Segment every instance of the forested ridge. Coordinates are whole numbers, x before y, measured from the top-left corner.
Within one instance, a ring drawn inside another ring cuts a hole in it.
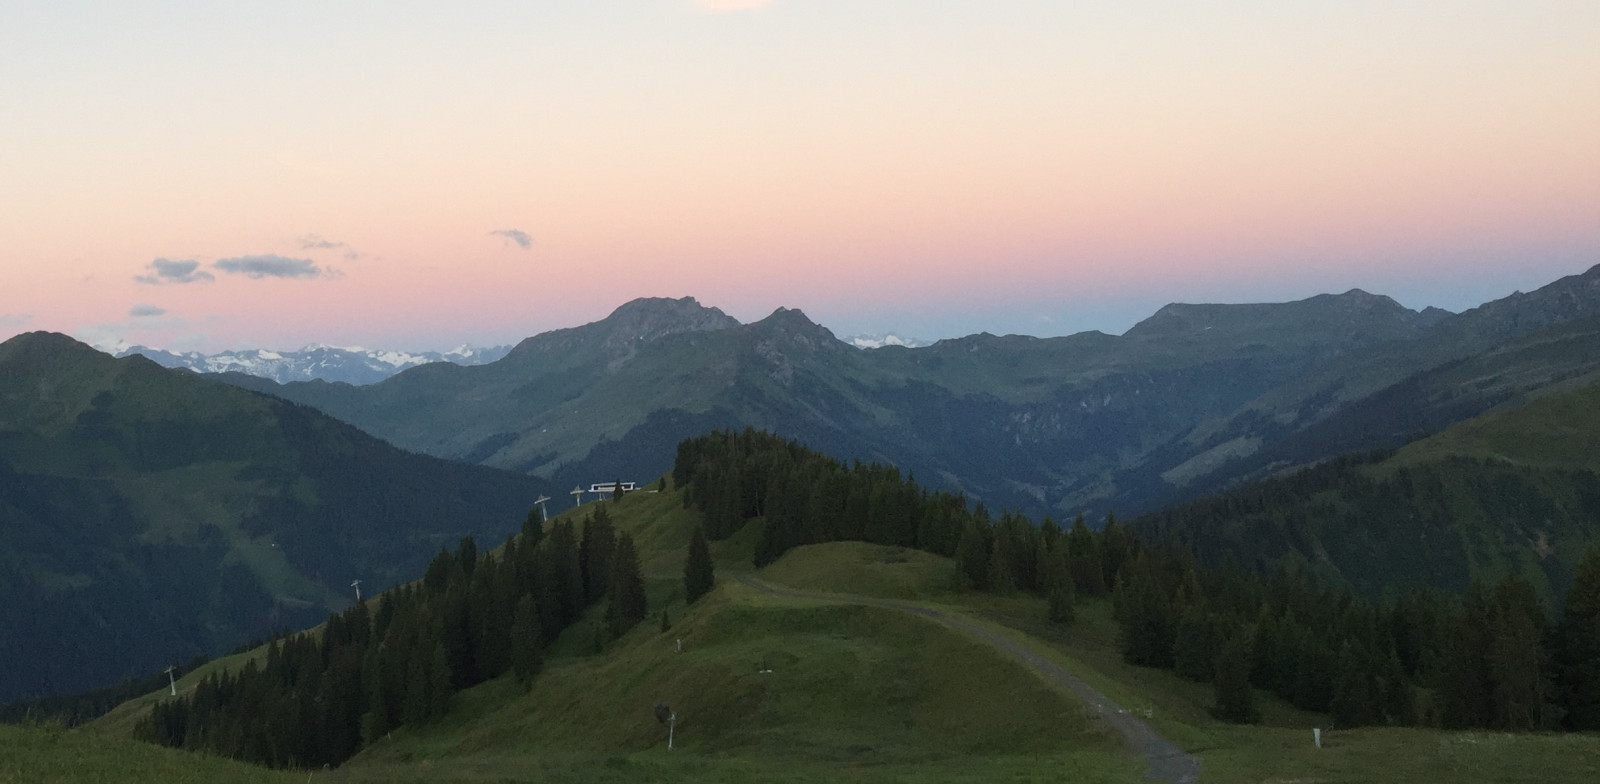
[[[435,557],[422,578],[330,616],[322,628],[271,640],[260,663],[252,658],[238,672],[209,675],[186,697],[157,704],[135,731],[140,737],[168,746],[203,750],[274,767],[315,767],[340,763],[400,725],[428,723],[447,713],[453,693],[508,673],[527,685],[542,667],[542,649],[592,605],[606,602],[606,634],[619,635],[643,619],[647,611],[638,554],[630,534],[617,532],[603,504],[586,517],[580,535],[570,521],[556,522],[546,536],[536,510],[499,552],[480,554],[470,536]]]
[[[1492,585],[1474,581],[1460,595],[1423,589],[1380,601],[1310,575],[1293,560],[1264,569],[1206,562],[1179,540],[1146,536],[1110,517],[1097,532],[1080,516],[1067,527],[970,505],[961,496],[927,490],[891,466],[840,462],[775,436],[750,430],[719,431],[680,443],[672,478],[704,521],[691,538],[684,582],[691,601],[714,585],[707,539],[722,540],[760,519],[753,561],[765,566],[798,545],[853,540],[919,549],[951,558],[954,581],[965,591],[1038,594],[1052,622],[1071,625],[1083,596],[1110,600],[1125,661],[1213,684],[1215,716],[1234,723],[1258,721],[1257,694],[1269,692],[1302,709],[1328,713],[1331,726],[1406,725],[1517,730],[1600,730],[1600,549],[1590,551],[1576,567],[1560,610],[1551,614],[1530,583],[1513,573]],[[399,726],[430,723],[448,712],[453,693],[507,674],[527,685],[542,668],[542,650],[589,607],[604,602],[600,636],[622,634],[647,616],[639,554],[630,535],[618,531],[602,502],[579,524],[560,520],[546,530],[535,514],[497,552],[480,553],[470,536],[434,558],[421,579],[332,615],[320,629],[273,638],[262,653],[233,672],[208,675],[188,695],[157,704],[135,732],[163,745],[207,751],[276,767],[314,767],[341,762]]]
[[[1176,538],[1138,537],[1112,518],[1096,533],[1080,518],[1065,532],[1048,517],[1038,525],[1009,512],[994,520],[982,504],[970,509],[962,497],[925,490],[890,466],[841,463],[767,433],[717,432],[681,443],[673,475],[687,502],[703,511],[711,538],[726,538],[754,517],[764,521],[754,563],[764,566],[798,545],[853,539],[915,548],[954,558],[959,579],[967,588],[1002,593],[1027,590],[1048,597],[1052,620],[1070,621],[1073,596],[1112,594],[1125,660],[1215,685],[1217,716],[1242,723],[1257,719],[1254,691],[1264,689],[1303,709],[1329,713],[1336,726],[1383,724],[1514,729],[1600,730],[1600,549],[1590,549],[1574,572],[1561,611],[1550,617],[1530,582],[1512,573],[1491,586],[1475,580],[1459,595],[1421,589],[1381,602],[1314,579],[1296,564],[1208,565]],[[1291,494],[1327,484],[1332,473],[1306,475]]]
[[[1132,526],[1152,537],[1176,540],[1206,563],[1234,562],[1256,570],[1269,570],[1282,563],[1294,561],[1321,581],[1344,584],[1369,597],[1395,595],[1410,589],[1434,588],[1453,593],[1465,592],[1475,578],[1488,582],[1513,572],[1532,583],[1542,600],[1558,600],[1568,589],[1578,557],[1600,537],[1592,522],[1600,519],[1600,474],[1582,467],[1522,465],[1499,459],[1456,455],[1422,461],[1401,461],[1390,452],[1341,458],[1282,477],[1151,513],[1134,520]]]

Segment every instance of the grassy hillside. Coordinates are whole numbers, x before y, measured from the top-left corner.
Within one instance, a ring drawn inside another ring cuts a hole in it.
[[[142,782],[170,784],[210,784],[214,782],[237,782],[241,784],[304,784],[306,773],[273,771],[230,760],[173,750],[125,738],[50,727],[27,727],[0,724],[0,784],[122,784],[126,782]]]
[[[362,579],[371,591],[417,574],[434,552],[470,531],[494,540],[517,527],[543,484],[513,474],[406,453],[306,407],[244,391],[134,357],[117,360],[58,334],[32,333],[0,344],[0,585],[0,661],[0,699],[87,689],[230,648],[274,628],[309,626],[349,602],[351,579]]]
[[[758,574],[772,585],[831,594],[828,600],[786,597],[743,585],[730,575],[749,570],[751,530],[717,545],[719,587],[691,608],[684,608],[676,582],[694,515],[683,510],[679,495],[639,493],[611,507],[612,519],[640,540],[653,609],[667,607],[675,623],[664,633],[653,618],[599,652],[577,639],[552,653],[530,692],[504,677],[456,695],[450,715],[431,725],[401,728],[322,779],[357,782],[650,781],[976,782],[997,780],[1134,782],[1142,779],[1144,765],[1086,714],[1082,703],[1052,688],[1016,659],[966,633],[898,607],[922,607],[972,620],[1082,678],[1204,762],[1203,781],[1224,783],[1277,781],[1584,782],[1600,777],[1600,739],[1588,735],[1521,735],[1382,728],[1327,732],[1323,750],[1311,746],[1310,727],[1327,727],[1327,719],[1263,697],[1263,725],[1240,727],[1209,718],[1210,687],[1122,662],[1108,601],[1080,601],[1075,625],[1048,624],[1043,601],[1025,595],[1000,597],[952,591],[953,563],[926,553],[848,542],[798,547]],[[92,772],[101,757],[78,750],[122,743],[83,729],[70,733],[11,732],[9,750],[33,781],[76,781],[77,764]],[[255,768],[233,777],[221,761],[144,747],[120,781],[184,780],[144,758],[173,761],[218,780],[280,780]],[[672,752],[650,708],[663,699],[680,716]],[[98,732],[119,733],[113,722]]]
[[[1571,569],[1584,550],[1600,540],[1600,386],[1545,394],[1529,403],[1467,420],[1372,464],[1347,459],[1149,516],[1135,523],[1152,534],[1174,534],[1211,560],[1233,559],[1242,564],[1268,566],[1286,557],[1332,579],[1345,580],[1369,595],[1427,586],[1459,591],[1474,577],[1489,582],[1508,572],[1522,573],[1547,599],[1561,595],[1570,580]]]

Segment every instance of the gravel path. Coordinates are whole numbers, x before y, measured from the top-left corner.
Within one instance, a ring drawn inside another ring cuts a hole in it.
[[[963,616],[951,614],[905,602],[883,599],[804,592],[780,587],[747,575],[733,575],[738,582],[755,589],[789,597],[821,601],[876,606],[924,616],[946,624],[1009,654],[1047,679],[1074,694],[1097,716],[1120,734],[1131,748],[1148,762],[1145,779],[1176,784],[1195,784],[1199,781],[1200,763],[1198,758],[1183,751],[1161,736],[1150,726],[1080,679],[1070,674],[1058,665],[1013,640],[1003,636]]]

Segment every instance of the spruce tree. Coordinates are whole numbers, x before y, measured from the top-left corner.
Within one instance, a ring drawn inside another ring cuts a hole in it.
[[[619,536],[612,566],[612,577],[609,595],[608,620],[612,637],[618,637],[646,617],[648,610],[638,555],[631,534],[624,533]]]
[[[1219,720],[1235,723],[1253,723],[1259,720],[1259,711],[1254,702],[1254,693],[1250,683],[1251,660],[1250,639],[1248,634],[1239,633],[1227,642],[1218,654],[1214,679],[1214,704],[1210,712]]]
[[[1510,574],[1501,580],[1494,591],[1494,607],[1491,619],[1492,642],[1487,656],[1494,684],[1493,689],[1497,726],[1505,729],[1530,730],[1541,728],[1544,703],[1547,699],[1545,652],[1543,648],[1544,618],[1532,585],[1518,575]]]
[[[684,579],[686,601],[691,604],[710,591],[715,585],[714,563],[709,550],[709,546],[702,526],[696,526],[689,545],[685,566]]]
[[[585,522],[579,546],[579,561],[585,588],[585,604],[592,604],[605,596],[609,586],[611,563],[616,547],[616,533],[607,511],[603,506]]]
[[[530,687],[534,678],[542,667],[542,659],[540,649],[542,644],[538,610],[532,594],[524,594],[517,602],[511,625],[511,665],[515,679],[525,687]]]
[[[1149,561],[1142,559],[1131,564],[1124,572],[1117,591],[1115,612],[1121,627],[1121,644],[1124,660],[1135,665],[1169,669],[1173,663],[1173,646],[1176,628],[1176,620],[1171,603],[1157,579],[1151,572],[1154,567]]]
[[[1048,617],[1051,622],[1066,624],[1075,621],[1075,598],[1074,583],[1068,570],[1064,540],[1059,540],[1053,548],[1041,546],[1038,551],[1041,555],[1037,570],[1040,589],[1045,593],[1048,604]]]
[[[1065,538],[1068,552],[1068,564],[1075,583],[1075,589],[1078,594],[1088,596],[1104,596],[1108,591],[1108,585],[1103,576],[1098,540],[1085,523],[1083,515],[1079,513]]]
[[[963,528],[956,550],[955,558],[958,569],[958,580],[963,588],[981,590],[988,587],[990,557],[987,544],[978,523],[969,520]]]
[[[1198,682],[1207,682],[1215,677],[1217,656],[1221,641],[1218,624],[1204,605],[1198,601],[1190,599],[1181,614],[1174,641],[1174,672],[1181,677]]]
[[[1347,640],[1343,645],[1339,656],[1338,673],[1330,703],[1330,713],[1337,726],[1344,727],[1359,727],[1377,723],[1380,719],[1377,688],[1367,663],[1356,647]]]
[[[1567,728],[1580,731],[1600,731],[1600,547],[1591,547],[1577,565],[1554,636],[1555,640],[1553,661],[1561,704],[1568,711],[1565,720]]]
[[[536,504],[528,513],[522,525],[521,532],[522,538],[521,545],[525,547],[535,547],[542,540],[544,532],[543,527],[544,518],[541,509]]]
[[[997,540],[990,553],[990,558],[987,568],[987,583],[990,591],[1000,595],[1008,595],[1014,592],[1016,588],[1013,572],[1009,559],[1006,557],[1004,543]]]

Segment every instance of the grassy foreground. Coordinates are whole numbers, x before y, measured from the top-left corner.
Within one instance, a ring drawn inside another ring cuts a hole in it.
[[[279,772],[216,757],[171,750],[127,738],[82,730],[66,731],[52,727],[26,727],[0,724],[0,784],[30,784],[54,782],[73,782],[83,784],[120,784],[124,782],[166,782],[170,784],[203,784],[211,782],[240,782],[244,784],[286,784],[306,781],[306,772]]]
[[[747,566],[759,522],[716,547],[719,587],[691,608],[683,605],[680,580],[683,552],[695,519],[674,492],[625,498],[612,509],[613,520],[639,540],[653,613],[666,607],[673,625],[663,632],[657,615],[596,653],[593,625],[580,621],[550,649],[546,668],[529,692],[502,678],[456,695],[450,716],[429,726],[401,728],[334,771],[282,773],[127,741],[126,730],[157,694],[124,706],[96,728],[73,731],[0,727],[0,782],[329,781],[366,782],[964,782],[1011,781],[1136,782],[1145,766],[1084,712],[1078,703],[1002,652],[930,619],[895,609],[851,603],[855,597],[885,598],[961,614],[1030,647],[1100,690],[1203,761],[1206,782],[1600,782],[1600,739],[1593,736],[1450,732],[1402,727],[1327,732],[1324,749],[1313,748],[1310,730],[1327,720],[1264,696],[1262,726],[1234,727],[1209,718],[1210,687],[1121,662],[1107,601],[1084,600],[1071,627],[1049,624],[1042,601],[1026,596],[999,597],[955,592],[950,561],[917,551],[854,542],[801,547],[759,573],[766,583],[836,595],[834,601],[793,598],[758,591],[728,577]],[[672,752],[650,709],[658,701],[668,702],[679,715]]]

